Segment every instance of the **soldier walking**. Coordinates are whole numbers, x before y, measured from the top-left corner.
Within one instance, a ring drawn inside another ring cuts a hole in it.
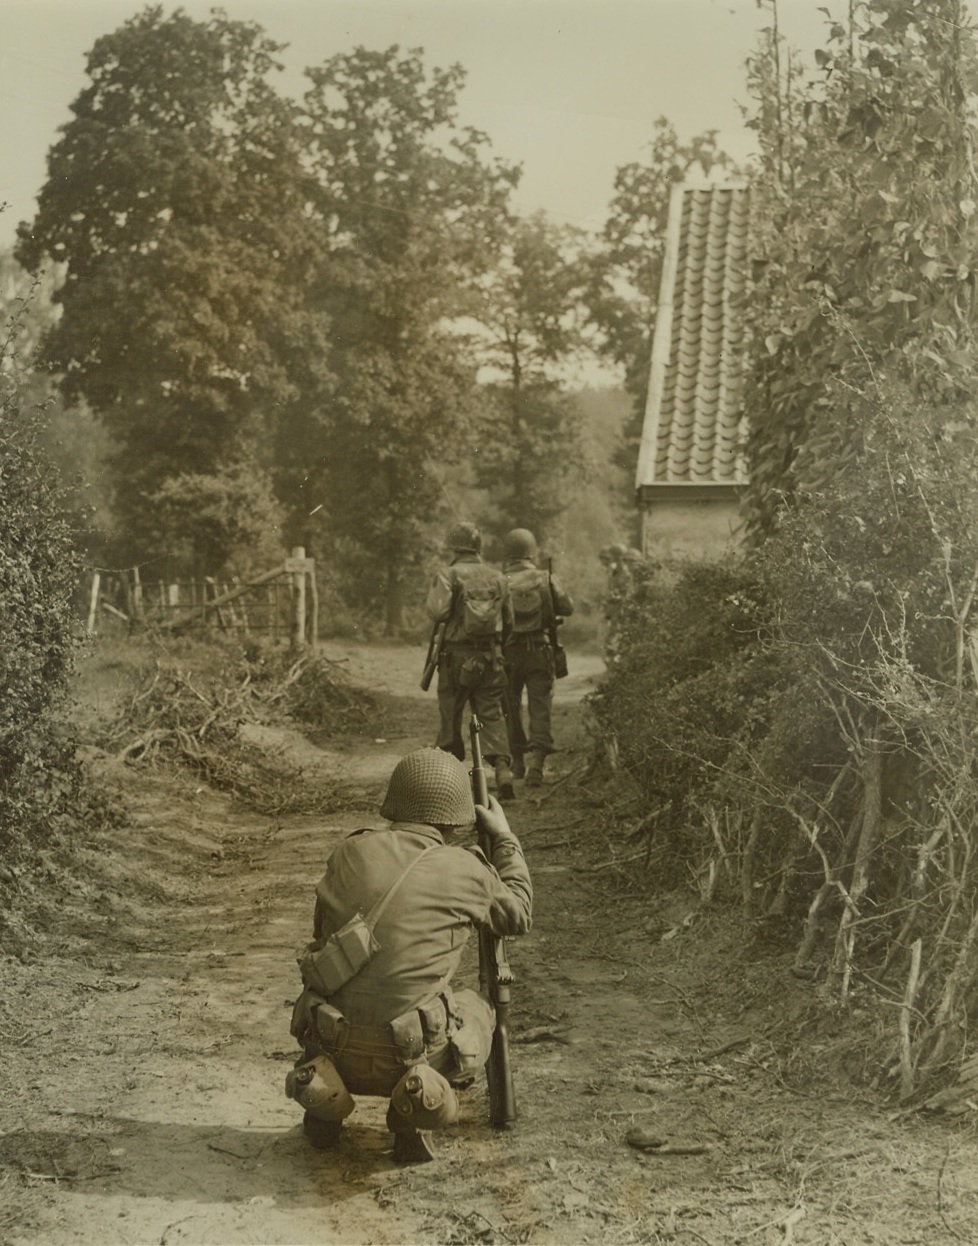
[[[470,523],[460,523],[451,530],[446,541],[449,564],[439,569],[427,595],[426,610],[436,627],[444,627],[439,651],[437,694],[440,716],[437,747],[464,761],[465,755],[462,718],[467,706],[481,720],[484,758],[494,767],[497,791],[501,800],[513,799],[514,789],[504,710],[506,684],[502,654],[502,637],[513,625],[506,576],[482,561],[480,529]]]
[[[516,778],[526,777],[527,786],[536,787],[542,784],[546,757],[555,751],[552,730],[552,703],[555,678],[553,637],[557,618],[573,613],[573,602],[550,572],[537,567],[538,548],[533,532],[524,528],[515,528],[506,535],[504,546],[504,574],[508,583],[513,621],[504,634],[503,652],[507,685],[507,722],[512,768]],[[528,730],[524,726],[522,701],[526,689]]]

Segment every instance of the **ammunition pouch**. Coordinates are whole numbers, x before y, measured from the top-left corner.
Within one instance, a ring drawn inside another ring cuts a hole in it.
[[[394,1019],[390,1024],[391,1040],[401,1062],[407,1066],[411,1066],[425,1059],[425,1043],[419,1010],[415,1009]]]
[[[316,1029],[313,1012],[317,1004],[325,1002],[320,995],[307,988],[299,996],[295,1002],[290,1023],[290,1032],[300,1045],[306,1046],[316,1043]]]
[[[326,1052],[340,1052],[346,1044],[351,1024],[337,1009],[325,1001],[321,1001],[314,1007],[313,1014],[318,1045]]]
[[[492,671],[492,655],[487,653],[479,653],[465,656],[458,665],[457,676],[457,681],[460,687],[471,689],[480,687],[490,678]]]

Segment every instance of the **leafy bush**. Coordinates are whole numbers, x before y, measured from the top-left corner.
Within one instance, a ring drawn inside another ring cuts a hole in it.
[[[589,702],[597,733],[615,739],[621,764],[634,782],[645,807],[657,809],[653,827],[662,852],[656,860],[660,871],[671,866],[684,868],[689,856],[697,856],[695,826],[703,823],[699,811],[712,804],[741,767],[746,748],[761,727],[775,674],[764,646],[765,612],[756,575],[738,558],[725,563],[691,561],[669,567],[646,561],[635,564],[626,586],[618,585],[610,627],[616,642],[606,678]]]
[[[7,864],[28,860],[74,825],[84,784],[74,760],[73,741],[62,723],[75,646],[72,594],[77,581],[78,565],[55,476],[39,444],[40,414],[20,409],[18,385],[2,366],[14,329],[0,346],[0,519],[0,597],[5,605],[0,615],[0,849]]]
[[[978,450],[964,423],[922,421],[911,390],[883,380],[856,394],[851,387],[821,427],[840,443],[836,472],[817,490],[798,491],[764,544],[730,565],[691,564],[673,572],[644,565],[635,570],[616,617],[617,657],[592,704],[601,730],[617,739],[619,755],[647,806],[646,823],[660,862],[714,882],[729,878],[751,915],[780,918],[796,941],[795,971],[816,979],[827,1002],[874,996],[893,1038],[880,1063],[905,1099],[953,1073],[978,1004],[978,924],[972,899],[978,884],[974,828],[978,823],[978,638],[973,614],[978,592]],[[862,417],[856,431],[842,427],[855,403]]]

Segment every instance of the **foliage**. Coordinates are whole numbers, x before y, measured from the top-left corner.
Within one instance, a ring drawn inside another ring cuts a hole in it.
[[[681,813],[678,826],[661,817],[648,824],[653,838],[672,828],[697,878],[729,876],[751,915],[784,921],[798,939],[794,972],[818,980],[822,997],[835,1005],[862,998],[895,1019],[878,1068],[905,1100],[953,1074],[978,1002],[978,923],[971,900],[978,882],[975,846],[978,655],[974,611],[978,582],[972,278],[978,246],[974,223],[973,119],[967,104],[978,62],[958,4],[854,4],[852,27],[833,27],[817,89],[784,72],[774,27],[753,72],[766,175],[755,187],[755,226],[761,257],[753,306],[754,368],[750,394],[753,546],[743,563],[761,608],[741,647],[710,639],[711,661],[696,669],[700,627],[685,575],[653,607],[634,596],[617,700],[604,705],[604,729],[617,729],[623,756],[633,770],[651,766],[664,791],[645,794]],[[646,664],[659,695],[643,729],[631,689],[631,675]],[[698,605],[722,625],[731,600],[716,583]],[[625,725],[638,736],[621,745]]]
[[[425,551],[428,526],[445,509],[435,463],[450,465],[464,458],[479,402],[475,387],[475,364],[462,336],[449,326],[465,309],[465,292],[490,262],[516,171],[488,157],[486,136],[457,124],[457,97],[465,76],[459,66],[427,72],[419,49],[403,53],[395,46],[376,53],[360,48],[308,71],[311,86],[305,98],[312,166],[318,182],[316,202],[330,260],[313,295],[329,315],[336,394],[329,406],[297,413],[288,440],[300,451],[288,466],[292,500],[316,499],[307,511],[321,505],[322,537],[337,552],[356,551],[359,597],[364,607],[383,606],[389,631],[399,629],[412,572]]]
[[[25,393],[24,375],[13,359],[21,321],[16,314],[6,325],[0,343],[0,524],[0,597],[5,605],[0,615],[0,842],[6,870],[0,884],[10,883],[21,865],[31,869],[44,849],[74,831],[86,816],[98,814],[74,755],[74,742],[60,720],[67,702],[75,645],[72,597],[79,565],[57,478],[41,447],[42,420]],[[4,909],[16,904],[5,895]]]
[[[978,83],[978,63],[958,0],[893,4],[888,0],[854,4],[852,26],[833,23],[813,81],[783,68],[774,26],[750,71],[763,164],[754,185],[755,248],[760,258],[751,305],[754,367],[745,401],[750,414],[748,521],[759,536],[772,530],[780,500],[801,488],[815,488],[833,472],[844,449],[833,430],[859,420],[859,395],[878,375],[910,386],[937,428],[973,430],[972,394],[976,380],[974,262],[978,226],[972,154],[974,136],[968,101]],[[849,404],[839,379],[853,388]]]
[[[581,414],[573,399],[564,392],[554,368],[581,352],[584,342],[580,320],[583,239],[577,231],[557,228],[540,216],[512,223],[493,271],[481,282],[479,307],[476,312],[484,342],[482,353],[485,366],[499,379],[487,382],[493,433],[478,449],[476,482],[485,486],[503,532],[514,526],[528,527],[544,542],[556,534],[561,519],[585,479],[587,466]]]
[[[58,311],[53,300],[59,278],[56,270],[47,270],[32,278],[15,261],[12,250],[0,250],[0,321],[12,326],[3,367],[8,383],[18,388],[20,406],[38,411],[37,433],[39,447],[56,468],[63,484],[62,502],[77,546],[102,557],[111,539],[110,498],[103,478],[109,454],[108,437],[85,406],[68,406],[60,396],[56,378],[35,366],[43,336],[56,322]]]
[[[186,473],[166,480],[150,499],[160,546],[169,549],[186,565],[193,567],[198,574],[211,575],[229,563],[229,551],[239,551],[242,573],[273,563],[281,546],[282,513],[259,466],[252,461],[241,461],[222,465],[214,474]]]
[[[305,211],[308,195],[293,107],[277,96],[269,83],[278,49],[254,24],[227,20],[218,9],[205,23],[152,6],[96,42],[87,60],[88,83],[72,106],[73,117],[52,149],[35,221],[19,228],[18,259],[35,272],[49,256],[65,267],[65,283],[56,297],[64,313],[44,340],[47,364],[63,374],[62,388],[69,400],[83,395],[115,435],[119,446],[116,481],[120,521],[130,536],[134,558],[149,553],[154,533],[145,499],[170,477],[193,472],[212,476],[250,451],[276,407],[321,393],[328,350],[323,317],[306,309],[305,283],[319,256]]]
[[[615,641],[606,678],[588,701],[597,734],[616,741],[620,765],[631,778],[647,812],[653,811],[659,870],[676,876],[698,852],[699,810],[726,800],[731,771],[741,773],[746,750],[761,727],[762,708],[773,687],[777,673],[771,668],[764,646],[766,609],[755,571],[738,563],[686,562],[670,566],[646,560],[634,564],[626,582],[618,581],[612,625]]]

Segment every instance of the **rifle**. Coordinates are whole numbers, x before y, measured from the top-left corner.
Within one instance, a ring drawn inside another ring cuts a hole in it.
[[[437,666],[447,624],[447,620],[434,625],[429,643],[427,654],[420,683],[422,691],[428,691]]]
[[[554,661],[554,672],[555,678],[562,678],[568,675],[568,668],[566,650],[559,642],[558,635],[558,630],[564,619],[557,617],[552,581],[552,558],[548,557],[547,561],[548,579],[548,585],[551,607],[550,623],[548,628]]]
[[[487,928],[479,930],[479,967],[481,988],[494,1007],[496,1020],[490,1052],[486,1065],[489,1100],[489,1121],[493,1127],[503,1129],[508,1127],[516,1120],[517,1114],[509,1053],[508,1016],[510,988],[514,978],[506,957],[504,940]],[[488,808],[488,791],[479,735],[481,724],[474,714],[470,724],[472,767],[471,774],[474,802]],[[479,831],[479,846],[491,861],[491,844],[487,835]]]

